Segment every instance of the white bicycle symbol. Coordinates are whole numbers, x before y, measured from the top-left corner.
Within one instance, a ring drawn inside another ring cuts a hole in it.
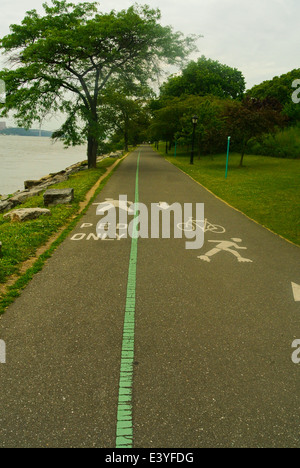
[[[223,226],[217,225],[210,223],[206,218],[204,221],[204,225],[202,220],[196,220],[191,217],[186,223],[179,223],[177,226],[180,230],[189,232],[194,231],[195,231],[197,227],[203,229],[204,233],[205,232],[209,231],[214,233],[221,234],[226,232],[225,228]]]

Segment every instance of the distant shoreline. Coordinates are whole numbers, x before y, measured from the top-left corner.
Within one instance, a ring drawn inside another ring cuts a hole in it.
[[[7,128],[0,131],[0,136],[19,136],[40,137],[51,137],[53,133],[52,131],[41,130],[37,129],[33,129],[27,130],[23,128]]]

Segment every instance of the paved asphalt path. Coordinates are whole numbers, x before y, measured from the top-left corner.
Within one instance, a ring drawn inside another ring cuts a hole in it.
[[[129,201],[135,202],[137,161],[140,152],[138,191],[140,201],[148,206],[152,203],[204,203],[208,228],[216,224],[224,228],[222,233],[206,230],[204,247],[198,251],[185,249],[185,239],[138,239],[137,261],[133,390],[133,447],[138,448],[252,447],[300,447],[300,368],[292,362],[292,342],[300,336],[300,302],[295,302],[291,283],[300,283],[300,250],[257,224],[219,200],[147,147],[143,146],[123,161],[95,202],[100,203],[126,194]],[[97,206],[93,204],[74,230],[0,320],[0,338],[6,342],[8,363],[0,365],[0,447],[115,447],[121,354],[131,239],[96,240]],[[251,261],[241,263],[239,255]]]

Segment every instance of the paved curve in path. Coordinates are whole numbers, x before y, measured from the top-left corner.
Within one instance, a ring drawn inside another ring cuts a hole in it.
[[[159,203],[167,210],[172,203],[204,203],[207,222],[204,247],[198,251],[185,249],[185,239],[143,239],[97,240],[95,228],[100,218],[96,213],[97,205],[93,205],[74,230],[0,320],[0,338],[6,342],[8,363],[0,365],[1,390],[0,395],[0,447],[111,447],[122,446],[166,448],[224,447],[299,447],[300,368],[292,362],[292,342],[300,336],[300,303],[295,301],[292,284],[300,284],[300,250],[247,218],[218,199],[155,153],[145,145],[125,159],[99,196],[96,203],[126,195],[129,201],[139,201],[146,204]]]

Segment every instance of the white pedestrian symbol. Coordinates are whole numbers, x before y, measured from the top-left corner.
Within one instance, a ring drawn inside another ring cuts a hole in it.
[[[240,262],[252,262],[252,260],[245,258],[243,258],[240,254],[240,253],[233,249],[243,250],[241,249],[245,250],[248,248],[246,247],[239,246],[238,243],[242,242],[242,239],[236,238],[232,238],[231,241],[219,241],[213,240],[207,241],[213,243],[217,243],[216,247],[209,251],[204,255],[198,256],[197,258],[207,262],[211,262],[211,257],[215,255],[220,252],[225,251],[230,253],[236,257],[239,263]]]

